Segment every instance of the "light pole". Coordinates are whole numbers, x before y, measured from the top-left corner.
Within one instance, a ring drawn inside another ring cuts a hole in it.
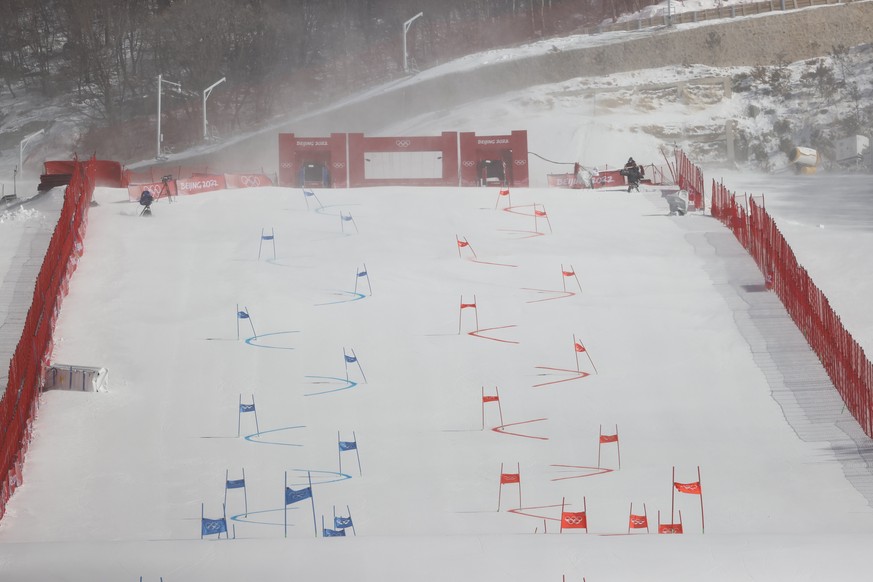
[[[18,172],[23,174],[23,152],[28,142],[33,138],[39,135],[44,133],[44,128],[38,131],[27,136],[21,140],[19,150],[19,161]]]
[[[216,86],[226,81],[225,76],[218,81],[213,84],[203,91],[202,98],[203,131],[203,137],[204,141],[208,140],[208,126],[206,112],[206,103],[208,97]]]
[[[405,73],[409,71],[408,63],[407,42],[407,34],[409,29],[414,21],[420,17],[423,16],[423,12],[419,12],[419,13],[410,19],[403,23],[403,69]]]
[[[159,74],[157,78],[158,83],[157,98],[157,144],[156,159],[162,159],[161,152],[162,133],[161,132],[161,106],[162,82],[176,86],[181,91],[181,84],[161,79],[163,74]]]

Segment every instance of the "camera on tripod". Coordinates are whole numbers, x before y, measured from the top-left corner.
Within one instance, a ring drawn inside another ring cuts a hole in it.
[[[161,177],[162,186],[157,198],[166,197],[171,204],[173,200],[173,190],[174,184],[170,183],[174,181],[172,174],[168,174]]]

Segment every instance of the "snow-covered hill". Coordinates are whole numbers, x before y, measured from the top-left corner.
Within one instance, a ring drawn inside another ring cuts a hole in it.
[[[632,132],[644,159],[658,160],[663,146],[679,143],[701,162],[732,162],[725,146],[725,128],[730,124],[736,146],[735,160],[743,167],[779,169],[786,163],[785,152],[795,145],[817,148],[827,159],[834,158],[834,141],[857,133],[869,135],[871,113],[865,104],[870,102],[873,57],[867,45],[852,48],[813,39],[801,44],[793,34],[791,42],[805,53],[822,55],[822,60],[791,62],[791,50],[778,57],[768,54],[750,61],[768,66],[718,67],[695,65],[693,55],[681,56],[682,65],[666,67],[646,63],[646,69],[628,70],[626,63],[619,68],[626,72],[580,71],[581,76],[568,75],[560,82],[541,84],[533,79],[514,89],[485,97],[494,109],[512,95],[518,100],[529,97],[533,112],[555,106],[580,117],[576,130],[531,137],[548,143],[549,147],[532,148],[547,157],[593,165],[614,164],[613,151],[602,152],[601,159],[586,155],[585,148],[600,150],[599,133],[589,126],[598,123],[610,133]],[[228,138],[218,146],[234,153],[219,157],[226,164],[234,158],[257,169],[275,164],[275,130],[282,130],[388,132],[403,125],[403,118],[375,115],[381,96],[405,87],[411,88],[466,71],[482,71],[512,62],[530,61],[529,67],[537,67],[536,56],[572,52],[589,47],[606,47],[611,55],[622,42],[743,20],[728,19],[678,25],[669,30],[659,26],[632,32],[548,39],[530,45],[490,51],[451,62],[349,98],[347,102],[371,100],[376,105],[336,120],[337,127],[328,127],[330,116],[318,116],[316,111],[297,119],[277,119],[256,147],[248,134]],[[42,128],[47,132],[29,142],[23,150],[24,179],[35,180],[44,159],[68,157],[87,120],[65,96],[49,101],[0,93],[0,105],[5,114],[0,122],[0,178],[11,191],[13,169],[18,165],[20,140]],[[450,108],[435,106],[426,110],[433,116],[446,115],[445,129],[468,130],[487,129],[487,122],[477,117],[453,115],[464,100],[452,99]],[[693,90],[699,79],[725,78],[727,91],[720,100],[707,89],[702,96]],[[671,2],[673,13],[719,6],[729,7],[731,2]],[[717,28],[710,33],[708,59],[729,45],[730,36],[717,34]],[[217,148],[215,144],[186,152],[177,152],[172,158],[208,155]],[[761,15],[771,23],[806,11]],[[628,18],[646,18],[651,11],[666,11],[666,2]],[[670,83],[688,83],[671,95]],[[247,143],[244,149],[233,149],[232,143]],[[102,157],[112,158],[112,152],[97,152]],[[138,165],[136,160],[121,160],[130,165]]]
[[[871,474],[863,455],[870,445],[833,398],[809,399],[829,392],[819,366],[747,254],[724,227],[705,215],[669,217],[660,192],[570,191],[533,186],[496,205],[494,189],[394,188],[318,191],[318,206],[296,189],[229,190],[158,202],[151,219],[139,218],[125,191],[101,188],[90,211],[86,246],[58,321],[54,361],[108,367],[108,392],[45,394],[23,479],[0,524],[0,579],[19,582],[57,580],[273,581],[294,578],[337,580],[560,580],[735,581],[868,580],[873,526]],[[726,72],[693,65],[549,84],[406,119],[383,128],[384,133],[528,129],[532,151],[557,162],[616,165],[630,156],[653,163],[676,136],[738,115],[751,103],[762,108],[752,119],[763,131],[786,113],[762,83],[740,92],[688,82]],[[726,176],[742,189],[767,192],[768,207],[788,226],[800,258],[849,320],[865,323],[873,275],[862,261],[873,251],[863,179],[848,177],[823,205],[828,175],[766,181],[747,172]],[[200,540],[201,502],[207,517],[219,517],[224,502],[234,540]],[[335,515],[353,517],[355,530],[343,539],[321,537]],[[560,531],[562,510],[587,513],[590,531]],[[17,234],[44,216],[27,208],[7,218]],[[652,535],[628,535],[629,514],[646,512]],[[658,522],[677,521],[680,510],[686,535],[654,535]],[[532,156],[534,179],[563,166]],[[312,494],[287,506],[285,484],[300,494],[311,482]],[[676,492],[673,481],[690,485],[699,481],[704,495]],[[224,489],[245,470],[246,490]],[[263,241],[263,228],[275,233],[275,247]],[[798,80],[808,63],[788,67]],[[353,229],[339,213],[354,216]]]

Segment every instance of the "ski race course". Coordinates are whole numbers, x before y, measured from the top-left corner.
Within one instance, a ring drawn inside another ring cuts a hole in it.
[[[864,550],[873,539],[873,509],[847,477],[837,447],[800,438],[805,416],[791,416],[774,395],[791,393],[750,344],[750,309],[764,309],[781,338],[768,342],[770,353],[784,351],[789,366],[817,366],[815,356],[790,337],[793,326],[745,251],[717,221],[702,215],[670,217],[659,192],[512,189],[511,198],[485,188],[385,188],[319,191],[316,202],[297,189],[261,188],[208,193],[155,203],[152,218],[140,218],[125,190],[97,189],[89,217],[86,247],[56,328],[54,361],[108,368],[108,391],[100,393],[46,392],[25,466],[25,483],[11,499],[0,532],[0,567],[8,580],[275,580],[316,576],[333,580],[711,580],[865,579]],[[660,524],[682,524],[684,535],[655,535]],[[230,539],[200,533],[220,530],[224,515]]]

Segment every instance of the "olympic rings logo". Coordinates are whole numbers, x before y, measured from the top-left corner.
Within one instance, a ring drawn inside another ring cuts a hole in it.
[[[242,175],[240,178],[240,183],[245,187],[256,187],[261,185],[260,178],[256,176]]]
[[[409,140],[396,140],[395,143],[398,147],[403,148],[407,148],[411,146],[411,141]]]
[[[514,164],[518,166],[522,166],[526,164],[526,160],[520,159],[522,160],[516,160],[515,159]]]
[[[282,162],[281,167],[281,168],[286,169],[291,169],[293,166],[291,162]]]
[[[476,164],[475,163],[474,161],[465,160],[464,162],[463,160],[463,166],[468,167],[472,167]]]

